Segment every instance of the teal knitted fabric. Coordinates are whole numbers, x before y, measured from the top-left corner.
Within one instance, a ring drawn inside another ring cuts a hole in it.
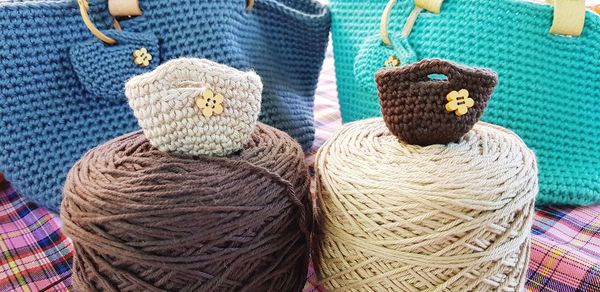
[[[377,88],[371,85],[375,85],[375,73],[381,69],[384,64],[392,57],[398,59],[398,64],[407,65],[417,61],[416,53],[412,49],[407,39],[403,37],[398,33],[390,34],[394,47],[387,46],[382,42],[380,36],[376,35],[366,38],[361,47],[356,57],[354,65],[354,70],[355,76],[360,86],[377,95]]]
[[[425,12],[420,15],[408,40],[418,59],[431,58],[442,58],[473,66],[492,68],[499,74],[500,83],[482,120],[510,128],[520,135],[530,147],[535,150],[539,161],[540,185],[539,204],[558,204],[581,205],[600,203],[600,17],[588,11],[582,37],[566,37],[549,34],[554,12],[551,6],[517,0],[475,1],[470,0],[445,0],[440,15]],[[365,63],[355,58],[360,51],[368,51],[368,38],[379,35],[379,23],[387,0],[331,0],[333,37],[340,102],[344,122],[381,115],[377,95],[373,93],[373,87],[359,85],[364,79],[357,81],[355,63]],[[391,16],[390,31],[394,33],[400,32],[409,13],[414,7],[414,0],[398,1]],[[366,65],[364,70],[375,70]],[[383,66],[378,59],[376,66]]]

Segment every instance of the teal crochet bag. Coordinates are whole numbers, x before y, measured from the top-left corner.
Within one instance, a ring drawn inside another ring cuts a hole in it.
[[[558,204],[581,205],[600,203],[600,16],[590,11],[586,11],[584,0],[556,0],[555,5],[519,0],[476,1],[470,0],[406,0],[402,1],[372,0],[331,0],[333,38],[339,95],[343,120],[347,122],[381,115],[373,74],[385,66],[400,66],[427,58],[442,58],[473,66],[490,68],[498,72],[500,83],[482,120],[510,128],[522,137],[529,146],[535,150],[539,161],[540,185],[538,204]]]

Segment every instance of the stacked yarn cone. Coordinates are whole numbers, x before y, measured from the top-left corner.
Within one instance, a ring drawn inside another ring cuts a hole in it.
[[[72,238],[74,247],[73,282],[77,291],[300,291],[305,284],[309,257],[310,217],[309,181],[301,148],[288,134],[256,121],[260,102],[261,81],[253,72],[242,72],[204,60],[180,59],[168,63],[147,74],[132,79],[127,85],[127,95],[143,130],[119,137],[91,150],[71,169],[65,186],[61,212],[65,232]]]
[[[491,92],[489,84],[495,84],[495,77],[486,70],[454,70],[460,66],[441,60],[427,60],[402,68],[385,69],[376,75],[385,117],[346,124],[318,153],[316,165],[318,189],[319,221],[315,259],[322,284],[329,291],[517,291],[523,290],[529,257],[530,233],[538,185],[536,159],[520,138],[504,128],[477,121],[490,96],[470,95],[473,100],[459,99],[458,105],[466,105],[467,109],[457,107],[454,91]],[[406,82],[430,66],[413,87]],[[431,80],[427,74],[447,74],[448,80]],[[407,137],[423,145],[410,144],[399,137]],[[455,68],[445,72],[435,72],[435,68]],[[416,90],[394,90],[402,86]],[[414,122],[424,118],[431,120],[424,123]],[[405,109],[413,109],[412,115]]]

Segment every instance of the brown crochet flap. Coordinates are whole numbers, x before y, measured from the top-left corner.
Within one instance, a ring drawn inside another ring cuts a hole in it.
[[[435,144],[446,144],[457,141],[473,127],[480,119],[498,82],[497,74],[492,70],[462,66],[448,61],[437,59],[427,59],[411,65],[401,67],[385,68],[376,73],[376,78],[383,116],[387,126],[392,133],[402,140],[410,144],[425,146]]]

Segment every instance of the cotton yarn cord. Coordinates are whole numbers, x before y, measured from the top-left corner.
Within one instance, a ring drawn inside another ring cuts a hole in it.
[[[309,255],[308,246],[311,223],[307,218],[312,218],[309,195],[309,181],[300,146],[287,134],[259,122],[244,150],[227,158],[209,157],[192,159],[166,154],[153,147],[140,131],[117,138],[88,152],[70,171],[65,187],[61,213],[65,232],[73,241],[74,249],[73,280],[75,288],[82,291],[300,291],[306,280]]]
[[[323,146],[317,156],[316,166],[318,186],[319,222],[316,256],[322,283],[328,291],[521,291],[524,284],[530,245],[529,231],[531,226],[535,196],[538,190],[536,160],[534,155],[515,134],[503,128],[480,122],[457,143],[424,147],[406,144],[397,140],[388,130],[381,117],[348,124]]]

